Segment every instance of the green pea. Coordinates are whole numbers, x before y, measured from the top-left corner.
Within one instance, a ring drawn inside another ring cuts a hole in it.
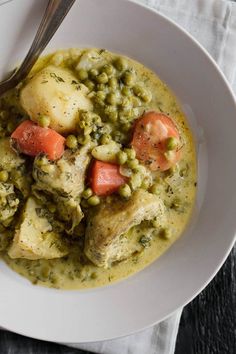
[[[116,89],[118,85],[118,82],[116,78],[115,77],[111,77],[113,78],[110,78],[108,82],[108,86],[113,89]]]
[[[146,168],[143,166],[139,164],[136,168],[136,171],[142,174],[142,175],[146,175]]]
[[[119,151],[117,155],[117,160],[120,165],[122,165],[126,163],[127,159],[127,154],[125,152],[121,151]]]
[[[141,94],[145,92],[145,89],[140,85],[138,84],[133,87],[133,91],[136,96],[140,97]]]
[[[91,188],[88,188],[84,190],[82,194],[82,196],[85,200],[86,199],[90,198],[93,194],[93,192]]]
[[[152,220],[152,226],[155,228],[159,228],[160,227],[160,223],[157,219],[153,219],[155,220]]]
[[[122,80],[125,85],[129,86],[133,86],[135,82],[136,78],[134,73],[130,71],[126,71],[122,76]]]
[[[94,273],[91,273],[90,278],[94,280],[94,279],[98,279],[96,278],[98,277],[96,272],[92,272]]]
[[[139,98],[134,96],[131,98],[131,100],[133,107],[140,107],[142,104]]]
[[[107,88],[108,87],[104,84],[97,84],[96,87],[97,91],[104,91],[105,92]]]
[[[131,193],[131,189],[129,185],[127,184],[123,184],[125,185],[120,186],[119,191],[118,191],[120,196],[125,198],[129,198],[130,197],[132,192]]]
[[[84,81],[85,86],[91,91],[94,89],[95,85],[92,81],[87,79],[87,80]]]
[[[105,100],[106,96],[105,92],[103,91],[97,91],[96,96],[99,100]]]
[[[134,110],[129,108],[128,109],[124,109],[122,112],[122,115],[125,117],[126,121],[131,119],[131,120],[135,117]]]
[[[15,127],[15,122],[14,124],[11,120],[9,123],[8,121],[7,128],[7,132],[12,133],[14,131]]]
[[[126,135],[120,131],[115,131],[113,134],[113,139],[118,143],[123,143],[125,141],[126,137]]]
[[[148,189],[150,185],[150,181],[146,178],[144,178],[142,182],[141,187],[146,190]]]
[[[134,190],[140,187],[142,183],[142,176],[138,173],[133,174],[130,178],[129,183],[130,184],[132,189]]]
[[[172,151],[170,150],[175,150],[178,146],[178,139],[177,139],[174,137],[169,137],[166,141],[166,146],[167,150]]]
[[[6,111],[1,111],[0,114],[0,118],[1,120],[5,120],[9,117],[9,113]]]
[[[119,57],[115,60],[114,64],[117,69],[117,70],[121,71],[125,70],[128,66],[127,62],[124,58],[120,57]]]
[[[128,130],[130,130],[132,125],[128,122],[126,122],[122,124],[122,131],[126,132],[126,133],[130,131]]]
[[[51,213],[55,213],[56,209],[56,206],[54,204],[50,204],[48,205],[48,209]]]
[[[83,81],[87,79],[88,79],[88,73],[87,71],[83,69],[79,69],[77,73],[77,75],[79,79],[79,80]]]
[[[115,107],[113,106],[107,106],[104,111],[105,113],[108,117],[108,118],[111,122],[115,122],[118,118],[118,113]]]
[[[119,99],[118,100],[118,95],[115,93],[109,93],[106,98],[107,103],[111,105],[115,105],[117,104]]]
[[[39,117],[38,122],[39,126],[43,127],[44,128],[48,127],[50,124],[50,118],[48,116],[44,115],[43,115]]]
[[[170,239],[171,238],[171,234],[169,230],[165,228],[162,228],[159,233],[159,237],[166,239]]]
[[[90,75],[91,79],[95,80],[93,79],[97,78],[98,74],[99,76],[99,71],[96,69],[91,69],[89,72],[89,77]]]
[[[106,73],[104,72],[100,74],[96,77],[96,81],[100,84],[104,84],[108,82],[108,77]]]
[[[158,184],[154,184],[152,185],[150,190],[152,194],[154,194],[158,195],[160,192],[160,185]]]
[[[44,278],[48,278],[48,277],[50,273],[50,268],[46,266],[42,268],[41,271],[41,276]]]
[[[116,122],[118,118],[118,113],[114,111],[115,112],[110,112],[108,116],[110,121],[112,122]]]
[[[67,136],[66,141],[66,146],[71,149],[76,149],[78,145],[77,139],[76,136],[72,135],[68,135],[70,136]]]
[[[9,175],[7,171],[2,170],[1,172],[0,170],[0,181],[3,182],[7,182]]]
[[[139,163],[138,159],[131,159],[133,160],[128,160],[127,163],[128,167],[130,167],[132,169],[136,169],[138,167]]]
[[[126,153],[128,157],[128,159],[135,159],[136,155],[136,153],[134,149],[130,148],[131,149],[127,148],[123,150],[126,152]]]
[[[91,206],[96,206],[100,204],[100,198],[96,195],[92,196],[87,200],[87,203]]]
[[[111,64],[108,64],[104,65],[104,66],[102,70],[104,72],[109,76],[111,76],[114,72],[114,68]]]
[[[103,134],[100,141],[102,145],[103,145],[107,144],[111,142],[111,136],[108,134]]]
[[[122,91],[121,91],[124,96],[130,97],[132,93],[130,89],[128,87],[124,86],[122,89]]]
[[[79,136],[78,135],[77,140],[79,144],[84,145],[88,144],[91,140],[91,139],[90,135],[85,135],[87,136]]]
[[[142,100],[143,101],[146,103],[150,103],[151,99],[152,101],[152,96],[150,92],[144,91],[146,92],[141,93],[140,96],[140,97]]]
[[[123,97],[121,104],[121,106],[123,109],[127,109],[131,107],[131,102],[129,98],[127,97]]]

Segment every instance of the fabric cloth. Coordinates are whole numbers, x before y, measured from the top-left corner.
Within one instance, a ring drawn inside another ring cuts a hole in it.
[[[157,10],[170,18],[180,25],[193,35],[208,51],[216,61],[233,87],[236,93],[236,3],[225,0],[137,0],[135,1],[146,5]],[[173,315],[164,321],[154,326],[136,334],[118,339],[101,342],[86,344],[71,344],[70,346],[100,354],[174,354],[176,340],[182,308]]]

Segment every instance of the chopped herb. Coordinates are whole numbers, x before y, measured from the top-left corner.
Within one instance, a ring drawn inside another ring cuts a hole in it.
[[[145,248],[149,247],[150,246],[151,238],[143,235],[139,240],[139,243]]]
[[[56,80],[56,82],[65,82],[64,79],[58,76],[54,73],[50,73],[50,76]]]

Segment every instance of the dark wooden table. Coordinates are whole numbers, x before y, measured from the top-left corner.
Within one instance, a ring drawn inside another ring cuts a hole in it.
[[[225,263],[214,279],[203,292],[188,305],[184,308],[180,324],[175,354],[236,354],[236,252],[236,246]],[[0,331],[0,354],[89,354],[86,352],[69,348],[51,343],[30,339],[16,334]]]

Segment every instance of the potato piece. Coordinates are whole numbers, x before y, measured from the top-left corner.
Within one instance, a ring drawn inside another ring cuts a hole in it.
[[[81,57],[76,67],[76,70],[85,69],[83,70],[88,70],[96,68],[97,69],[101,67],[105,64],[107,64],[102,52],[95,49],[91,49],[93,50],[86,50],[82,56]]]
[[[34,198],[30,197],[27,201],[23,213],[21,222],[19,226],[16,230],[13,242],[9,249],[8,254],[11,258],[25,258],[30,260],[43,259],[50,259],[62,257],[68,253],[68,250],[66,245],[57,233],[52,230],[52,227],[46,216],[40,214],[41,206]]]
[[[87,96],[88,90],[83,84],[79,84],[76,79],[68,70],[50,65],[35,75],[21,91],[20,99],[23,107],[33,121],[37,122],[41,115],[46,115],[50,117],[50,127],[60,133],[66,133],[73,132],[76,128],[76,123],[78,119],[78,109],[88,110],[92,110],[92,104],[90,100]]]

